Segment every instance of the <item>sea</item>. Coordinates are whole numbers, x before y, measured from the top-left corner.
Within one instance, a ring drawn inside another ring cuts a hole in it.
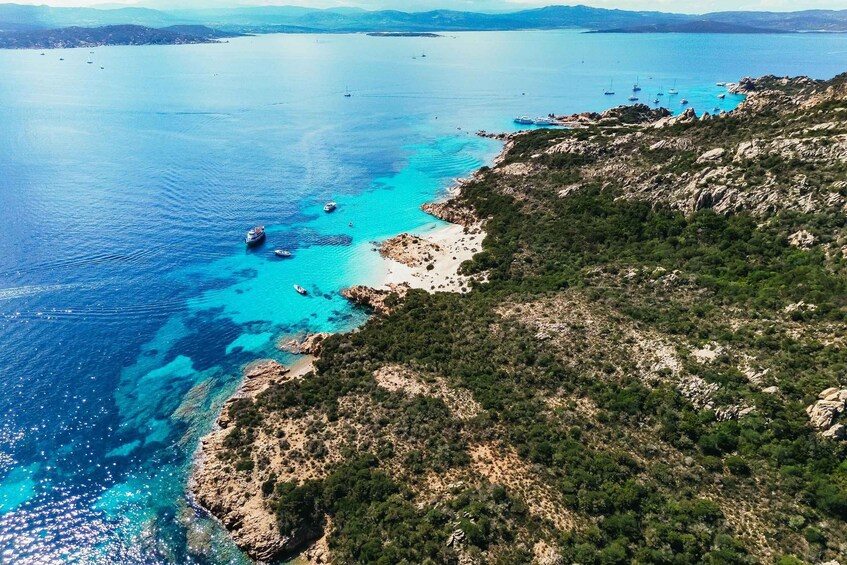
[[[715,83],[768,74],[829,78],[847,69],[847,36],[834,34],[738,35],[589,34],[576,31],[521,32],[446,33],[437,38],[352,35],[263,35],[201,45],[110,47],[92,49],[0,51],[0,560],[4,563],[242,563],[245,559],[217,524],[191,502],[186,485],[198,440],[211,428],[223,402],[236,390],[245,364],[260,357],[294,361],[275,346],[282,337],[306,331],[347,331],[364,324],[367,315],[338,296],[344,286],[376,283],[374,242],[406,231],[423,234],[442,225],[418,208],[497,155],[501,143],[475,135],[477,131],[514,132],[513,117],[600,110],[626,103],[637,81],[641,97],[680,112],[682,97],[698,112],[731,109],[741,100]],[[266,244],[246,249],[244,233],[255,224],[267,227]],[[329,199],[339,204],[334,214],[321,210]],[[293,252],[289,260],[273,256],[279,247]],[[292,289],[296,283],[310,291],[304,298]]]

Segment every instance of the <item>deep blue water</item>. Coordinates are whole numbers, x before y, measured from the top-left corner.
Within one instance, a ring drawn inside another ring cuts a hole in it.
[[[476,129],[511,130],[513,116],[603,109],[624,102],[637,76],[646,100],[675,85],[697,111],[734,107],[739,97],[718,101],[716,82],[769,73],[830,77],[845,70],[847,37],[832,35],[741,36],[644,35],[588,35],[575,32],[456,33],[439,39],[293,35],[243,38],[219,45],[97,48],[87,65],[88,51],[0,51],[0,547],[3,562],[230,562],[242,559],[214,524],[186,504],[184,483],[197,440],[211,425],[221,403],[237,384],[243,363],[268,355],[290,362],[273,347],[280,335],[303,330],[345,330],[363,323],[363,317],[336,294],[342,286],[372,281],[370,242],[407,230],[425,230],[437,224],[417,207],[494,156],[500,145],[471,135]],[[255,222],[268,226],[268,243],[255,251],[244,250],[243,234]],[[282,262],[271,255],[274,247],[291,248],[296,258]],[[319,207],[330,198],[339,201],[338,212],[326,216]],[[290,287],[296,282],[311,290],[309,298],[298,297]],[[612,80],[617,96],[601,94]]]

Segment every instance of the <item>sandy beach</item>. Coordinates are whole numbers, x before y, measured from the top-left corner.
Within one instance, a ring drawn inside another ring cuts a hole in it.
[[[391,284],[408,284],[410,287],[429,291],[466,292],[471,278],[458,273],[460,265],[481,250],[485,234],[480,224],[466,227],[458,224],[447,224],[428,231],[416,233],[416,244],[408,246],[401,250],[393,249],[385,251],[393,242],[407,234],[401,234],[384,242],[378,265],[377,288],[387,287]]]

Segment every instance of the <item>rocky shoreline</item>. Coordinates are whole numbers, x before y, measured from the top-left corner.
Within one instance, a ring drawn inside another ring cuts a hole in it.
[[[274,515],[267,507],[259,482],[248,480],[221,457],[227,451],[226,438],[230,431],[230,408],[241,399],[252,399],[271,385],[302,378],[314,370],[314,361],[320,354],[321,342],[332,334],[322,332],[283,337],[277,346],[280,350],[305,357],[290,369],[272,360],[258,360],[245,367],[243,380],[238,390],[224,405],[211,433],[203,438],[196,454],[188,489],[194,500],[220,522],[241,550],[258,563],[266,563],[299,550],[301,563],[325,563],[328,559],[328,549],[319,532],[299,530],[286,535],[280,532]],[[422,204],[422,211],[451,224],[426,236],[402,233],[379,244],[377,250],[388,266],[377,288],[357,284],[341,290],[341,294],[353,303],[368,309],[378,316],[388,315],[398,306],[411,288],[460,292],[469,290],[471,279],[457,274],[459,265],[480,250],[485,234],[481,221],[472,211],[456,202],[463,185],[472,179],[458,179],[445,200]],[[505,146],[494,160],[494,165],[501,162],[511,146],[511,140],[503,138]],[[286,422],[280,424],[287,429],[289,443],[299,422]],[[310,477],[311,470],[304,474],[298,469],[291,478],[303,481]],[[270,449],[267,456],[279,460],[278,450]],[[267,445],[280,443],[274,438],[264,438]]]

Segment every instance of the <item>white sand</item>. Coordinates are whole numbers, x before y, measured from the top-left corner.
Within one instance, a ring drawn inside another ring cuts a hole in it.
[[[379,257],[377,264],[379,272],[377,288],[384,287],[390,284],[406,283],[411,287],[433,292],[438,291],[460,292],[467,291],[470,278],[458,274],[459,266],[481,250],[485,234],[478,225],[467,228],[456,224],[449,224],[426,232],[418,232],[414,234],[439,246],[440,250],[432,251],[434,269],[428,270],[426,265],[411,267],[391,259]],[[371,253],[378,254],[377,250]]]

